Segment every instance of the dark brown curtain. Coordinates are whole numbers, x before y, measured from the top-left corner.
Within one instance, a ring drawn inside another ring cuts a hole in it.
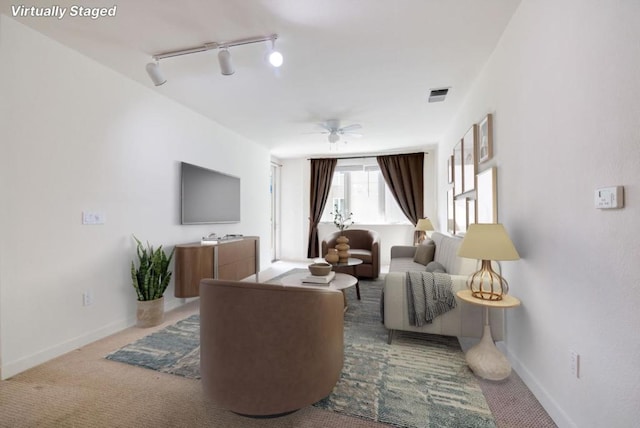
[[[309,234],[307,258],[319,257],[319,248],[318,227],[328,196],[331,186],[334,171],[337,163],[337,158],[329,159],[311,159],[310,202]]]
[[[423,173],[424,153],[409,154],[382,156],[377,156],[376,158],[386,183],[398,204],[405,215],[415,226],[420,218],[423,218],[424,211],[424,190]]]

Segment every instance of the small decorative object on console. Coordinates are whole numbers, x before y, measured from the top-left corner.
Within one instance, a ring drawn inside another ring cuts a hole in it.
[[[214,245],[218,243],[218,238],[216,233],[211,233],[206,237],[202,237],[201,242],[202,245]]]

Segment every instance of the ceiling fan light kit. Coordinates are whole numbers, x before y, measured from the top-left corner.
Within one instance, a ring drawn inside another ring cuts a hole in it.
[[[318,125],[325,130],[318,133],[324,134],[328,134],[328,141],[332,146],[339,141],[341,136],[346,135],[357,137],[361,137],[361,134],[353,132],[363,127],[359,124],[354,124],[342,127],[340,127],[340,120],[332,119]]]
[[[221,74],[226,76],[233,75],[235,71],[229,49],[231,47],[264,42],[271,42],[271,47],[269,57],[270,64],[275,67],[280,67],[283,63],[283,55],[275,49],[275,41],[278,37],[277,33],[266,36],[260,36],[223,42],[210,42],[199,46],[178,50],[165,52],[156,54],[152,57],[155,62],[146,64],[146,70],[155,86],[159,86],[167,82],[160,69],[158,61],[163,59],[203,52],[219,48],[218,59],[220,66]]]

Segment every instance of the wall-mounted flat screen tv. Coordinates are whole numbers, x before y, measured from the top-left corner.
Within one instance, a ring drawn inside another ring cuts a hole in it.
[[[240,191],[241,187],[240,178],[202,167],[183,162],[181,162],[181,224],[233,223],[240,222]]]

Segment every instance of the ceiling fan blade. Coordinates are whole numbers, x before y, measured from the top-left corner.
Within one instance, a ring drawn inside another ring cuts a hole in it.
[[[342,128],[341,129],[342,132],[349,132],[353,130],[357,130],[362,128],[363,127],[359,124],[351,124],[353,125],[349,125]]]
[[[331,131],[336,128],[333,128],[329,125],[325,123],[318,123],[317,125],[321,128],[325,130],[327,132],[331,132]]]

